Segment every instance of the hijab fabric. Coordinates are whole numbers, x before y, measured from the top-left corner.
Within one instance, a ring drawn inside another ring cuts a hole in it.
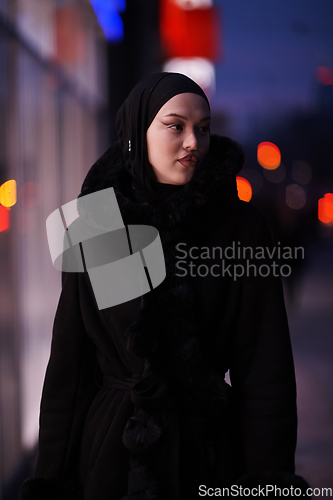
[[[166,102],[176,95],[183,93],[194,93],[204,97],[209,107],[209,102],[206,95],[199,85],[185,75],[177,73],[162,72],[151,75],[140,81],[133,89],[117,113],[116,122],[117,130],[121,148],[123,153],[126,169],[132,176],[132,186],[134,190],[136,199],[141,202],[146,201],[152,202],[161,201],[176,191],[181,189],[185,186],[161,183],[150,180],[147,174],[149,164],[148,159],[146,136],[146,132],[160,109]]]

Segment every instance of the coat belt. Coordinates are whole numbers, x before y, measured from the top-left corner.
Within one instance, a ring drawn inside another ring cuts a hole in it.
[[[142,378],[142,374],[133,374],[129,377],[126,377],[118,378],[115,376],[104,374],[103,377],[103,383],[102,387],[105,388],[110,389],[131,390],[134,385]]]

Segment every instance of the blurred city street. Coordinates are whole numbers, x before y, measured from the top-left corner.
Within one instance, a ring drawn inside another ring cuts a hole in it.
[[[60,273],[52,266],[45,227],[46,219],[60,207],[77,198],[88,170],[117,138],[116,114],[132,87],[142,78],[159,71],[179,72],[191,77],[205,90],[211,105],[213,134],[232,138],[244,147],[246,162],[237,179],[238,196],[261,210],[267,219],[278,248],[305,249],[305,255],[285,258],[293,271],[285,284],[286,301],[296,370],[299,422],[296,470],[315,489],[313,499],[333,497],[333,171],[333,1],[313,0],[268,2],[264,0],[113,0],[0,0],[0,282],[0,500],[17,500],[20,483],[34,474],[37,449],[39,408],[43,381],[50,350],[53,322],[61,287]],[[320,494],[319,488],[332,488],[325,496]]]
[[[333,338],[332,334],[333,316],[332,300],[333,292],[333,267],[332,262],[333,244],[332,235],[330,241],[316,245],[310,253],[308,265],[305,271],[298,295],[298,301],[293,308],[289,307],[289,318],[297,378],[299,423],[298,444],[296,459],[296,466],[298,473],[306,478],[312,488],[333,488],[333,388],[331,382],[333,378]],[[315,498],[326,498],[320,496]]]

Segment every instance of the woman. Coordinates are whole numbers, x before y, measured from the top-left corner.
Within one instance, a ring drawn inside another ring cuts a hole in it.
[[[55,321],[51,354],[44,385],[41,408],[39,454],[36,477],[24,485],[22,498],[79,498],[81,494],[87,500],[191,499],[219,493],[219,489],[233,485],[255,487],[267,485],[300,487],[304,492],[307,483],[294,473],[294,453],[296,441],[296,395],[293,363],[280,276],[238,272],[248,263],[239,251],[229,259],[226,249],[272,247],[271,237],[264,218],[253,206],[237,199],[236,176],[244,162],[243,149],[229,138],[209,135],[210,107],[206,96],[198,85],[184,75],[160,72],[143,80],[133,90],[117,114],[118,141],[92,166],[83,184],[81,197],[113,186],[124,223],[155,226],[160,233],[166,266],[166,277],[162,284],[143,296],[106,309],[98,309],[87,273],[64,273],[62,293]],[[79,203],[80,219],[96,222],[97,214]],[[229,368],[232,388],[223,380]],[[99,209],[107,214],[107,203]]]

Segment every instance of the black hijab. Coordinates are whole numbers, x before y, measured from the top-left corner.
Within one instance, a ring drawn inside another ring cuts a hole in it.
[[[126,168],[133,178],[132,185],[136,199],[141,202],[146,201],[152,202],[163,200],[174,192],[181,189],[185,186],[161,183],[150,180],[147,173],[149,164],[147,151],[146,132],[159,110],[167,101],[176,95],[183,93],[194,93],[204,97],[209,107],[209,102],[206,95],[199,85],[185,75],[176,73],[163,72],[151,75],[140,81],[133,89],[117,113],[116,122],[118,135],[123,153]]]

